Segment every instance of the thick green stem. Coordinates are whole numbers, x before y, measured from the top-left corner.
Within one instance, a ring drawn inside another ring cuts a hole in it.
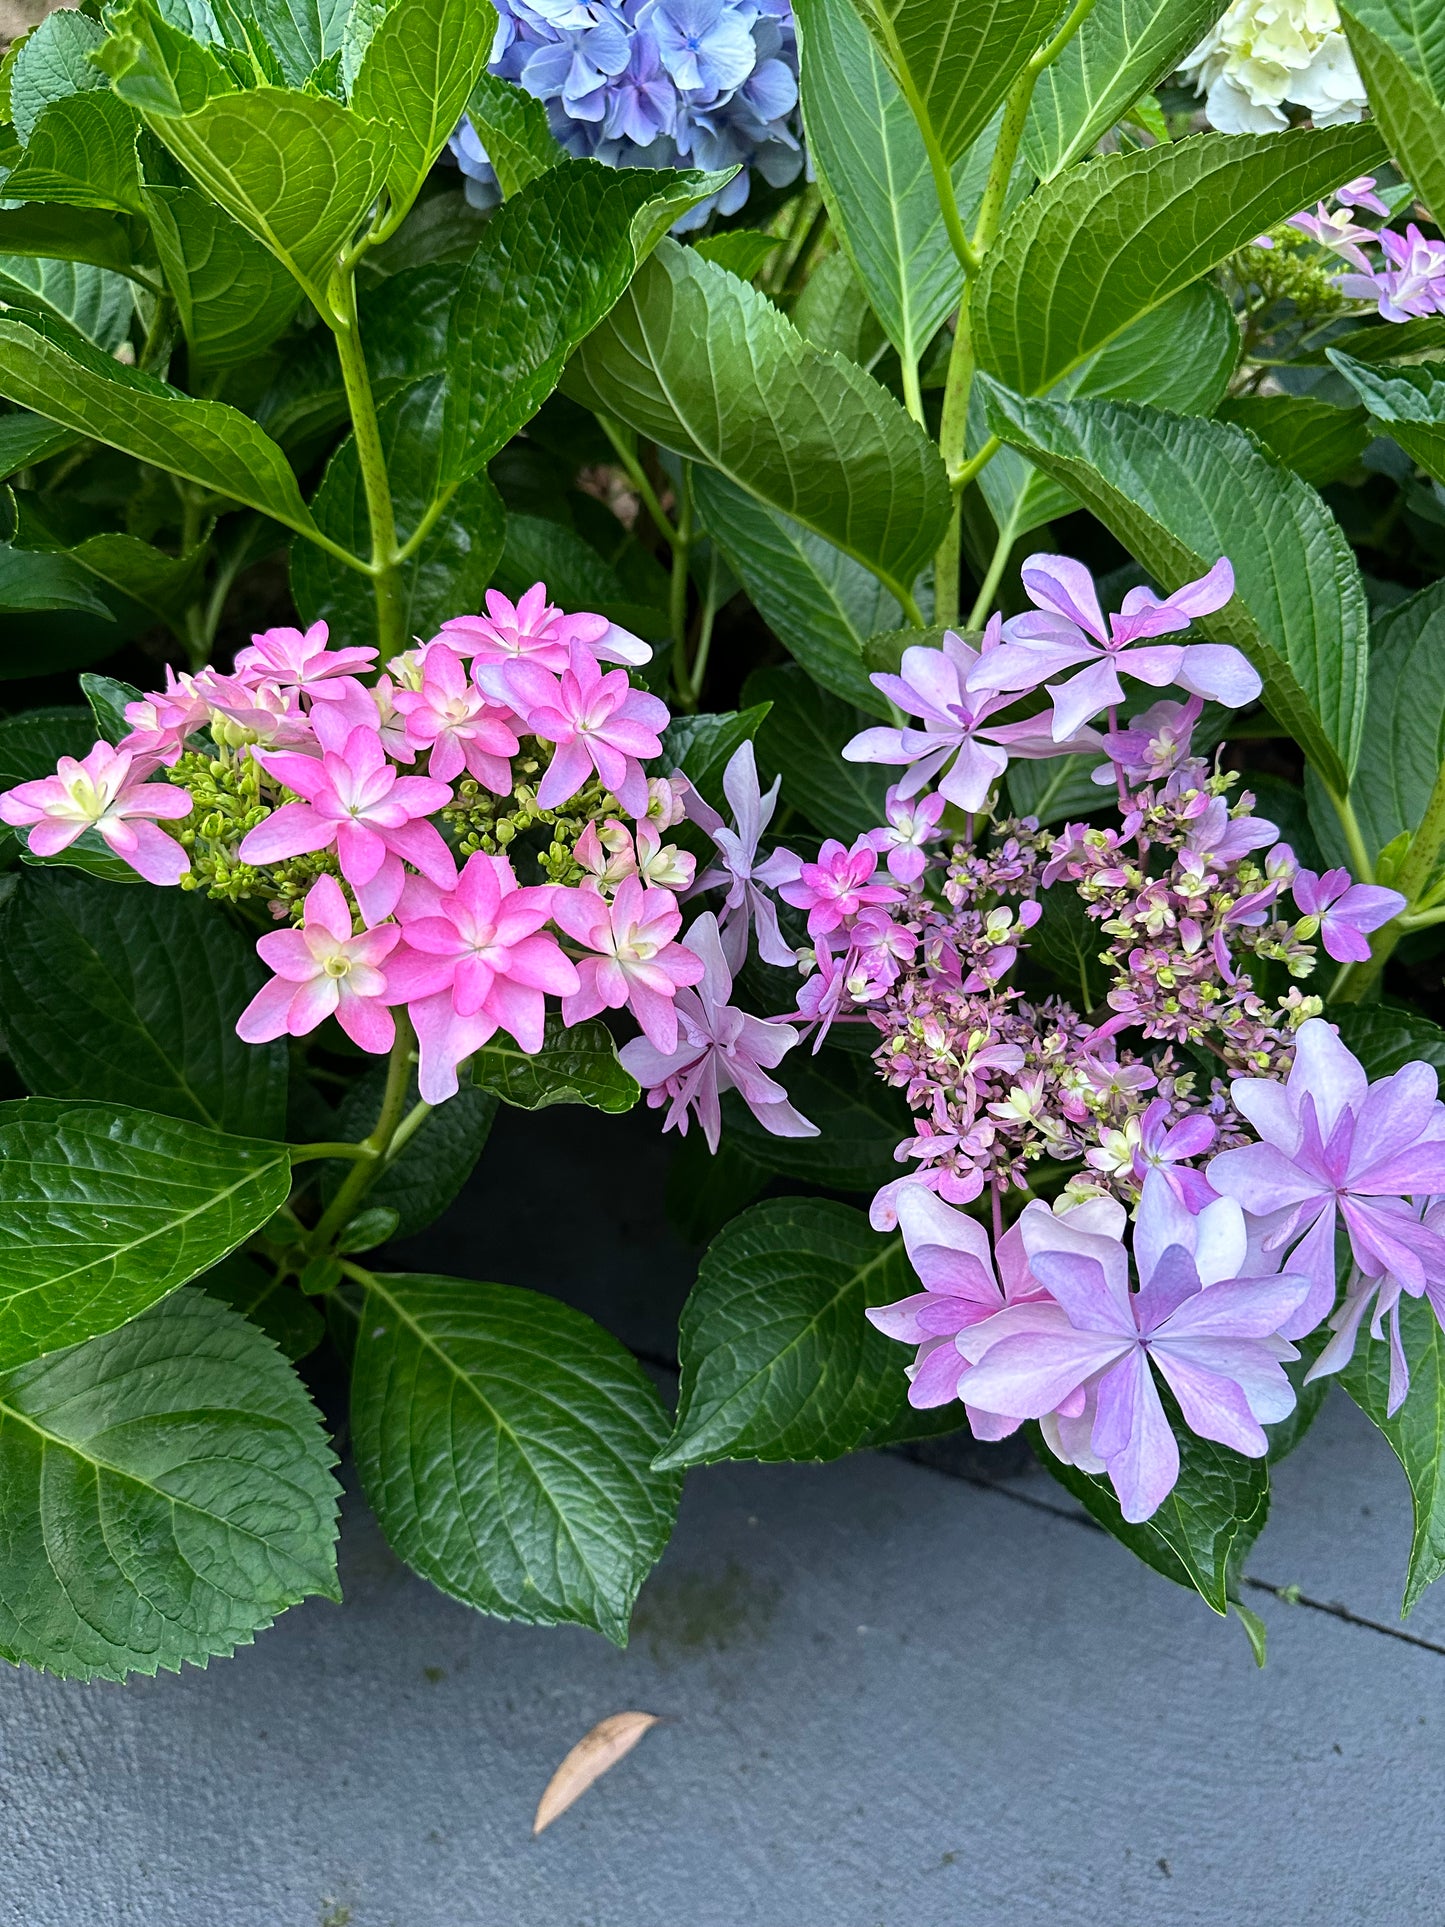
[[[965,286],[946,378],[939,447],[956,497],[948,529],[935,557],[935,616],[939,623],[957,622],[962,534],[960,495],[1001,446],[997,438],[990,435],[972,459],[966,460],[967,430],[975,363],[969,309],[969,287]],[[1006,210],[1008,193],[1038,76],[1056,59],[1093,7],[1096,0],[1078,0],[1054,37],[1037,50],[1009,89],[971,243],[953,241],[969,282],[976,276],[996,238]],[[951,237],[961,225],[947,167],[939,168],[931,145],[929,155],[940,206]],[[929,128],[920,102],[908,97],[928,146]]]
[[[670,626],[674,644],[674,681],[684,708],[696,709],[694,682],[686,661],[689,570],[691,556],[693,519],[690,474],[687,464],[683,462],[677,500],[675,529],[672,547],[670,596],[669,602]]]
[[[1373,861],[1365,844],[1361,828],[1347,794],[1340,797],[1325,784],[1326,792],[1343,830],[1356,882],[1374,883],[1374,870]]]
[[[1014,543],[1013,517],[1000,531],[988,569],[967,620],[967,627],[970,631],[980,629],[989,617],[1001,579]]]
[[[383,660],[406,647],[405,611],[400,570],[400,556],[391,492],[373,392],[360,334],[353,266],[341,266],[331,281],[329,324],[333,330],[344,386],[346,391],[367,508],[371,542],[369,569],[373,582],[378,640]]]
[[[663,508],[655,490],[637,454],[635,438],[629,440],[630,431],[606,415],[598,414],[596,418],[658,531],[673,549],[677,544],[677,532]]]
[[[323,1255],[354,1214],[358,1205],[386,1165],[407,1108],[406,1102],[411,1072],[414,1037],[408,1017],[398,1012],[396,1038],[389,1058],[386,1082],[378,1116],[372,1131],[352,1149],[359,1153],[333,1199],[309,1235],[306,1247],[313,1256]]]
[[[1359,1002],[1374,985],[1399,942],[1410,930],[1425,928],[1445,917],[1445,912],[1415,911],[1434,879],[1445,840],[1445,766],[1441,766],[1423,817],[1393,884],[1406,897],[1406,910],[1372,937],[1369,962],[1344,966],[1331,990],[1331,1001]],[[1357,846],[1363,856],[1363,841],[1352,808],[1330,795],[1350,843],[1351,861],[1356,861]],[[1359,871],[1364,881],[1373,881],[1372,866]]]

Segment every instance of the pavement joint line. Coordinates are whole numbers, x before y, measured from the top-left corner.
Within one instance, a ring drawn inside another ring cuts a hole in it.
[[[1325,1614],[1351,1625],[1444,1657],[1445,1644],[1357,1613],[1340,1603],[1316,1600],[1294,1586],[1282,1587],[1249,1574],[1242,1574],[1241,1584],[1269,1594],[1282,1603]],[[1105,1529],[1084,1511],[1052,1503],[998,1481],[908,1457],[895,1447],[889,1448],[920,1469],[995,1495],[1106,1537]],[[634,1347],[634,1354],[641,1363],[676,1375],[679,1371],[678,1362],[663,1355]]]
[[[1284,1603],[1324,1614],[1351,1625],[1445,1657],[1445,1644],[1353,1611],[1341,1603],[1321,1601],[1301,1592],[1295,1586],[1283,1587],[1249,1574],[1242,1574],[1241,1583],[1253,1589],[1267,1593]],[[928,1470],[1084,1528],[1102,1536],[1108,1536],[1102,1526],[1085,1512],[1073,1510],[1018,1491],[1000,1482],[914,1461]]]

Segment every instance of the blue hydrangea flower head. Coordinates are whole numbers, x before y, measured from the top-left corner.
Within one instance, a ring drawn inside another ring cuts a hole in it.
[[[679,230],[700,227],[714,210],[730,215],[746,204],[754,171],[775,188],[794,181],[804,164],[798,103],[796,38],[790,0],[497,0],[498,24],[489,67],[545,103],[552,132],[566,152],[617,166],[742,168],[726,188],[676,223]],[[451,150],[466,179],[469,198],[486,207],[500,198],[495,175],[477,132],[465,118],[451,140]]]

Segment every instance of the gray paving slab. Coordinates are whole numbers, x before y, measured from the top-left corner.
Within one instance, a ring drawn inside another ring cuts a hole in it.
[[[308,1603],[231,1662],[121,1689],[0,1675],[0,1922],[6,1927],[195,1927],[729,1927],[927,1927],[1027,1923],[1440,1922],[1431,1843],[1445,1782],[1445,1656],[1261,1594],[1272,1658],[1257,1674],[1241,1633],[1074,1521],[885,1455],[826,1467],[718,1467],[692,1478],[676,1543],[642,1597],[632,1647],[620,1654],[591,1634],[498,1626],[442,1598],[401,1569],[357,1505],[346,1522],[344,1608]],[[667,1719],[539,1842],[527,1832],[535,1800],[561,1754],[601,1716],[635,1706]],[[1378,1504],[1400,1511],[1393,1485],[1381,1476]]]

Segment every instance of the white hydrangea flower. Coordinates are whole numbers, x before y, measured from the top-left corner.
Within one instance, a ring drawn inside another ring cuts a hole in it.
[[[1341,24],[1335,0],[1232,0],[1232,4],[1182,65],[1180,74],[1206,96],[1205,113],[1211,126],[1226,133],[1270,132],[1287,126],[1286,103],[1305,109],[1318,127],[1361,119],[1368,101]]]

